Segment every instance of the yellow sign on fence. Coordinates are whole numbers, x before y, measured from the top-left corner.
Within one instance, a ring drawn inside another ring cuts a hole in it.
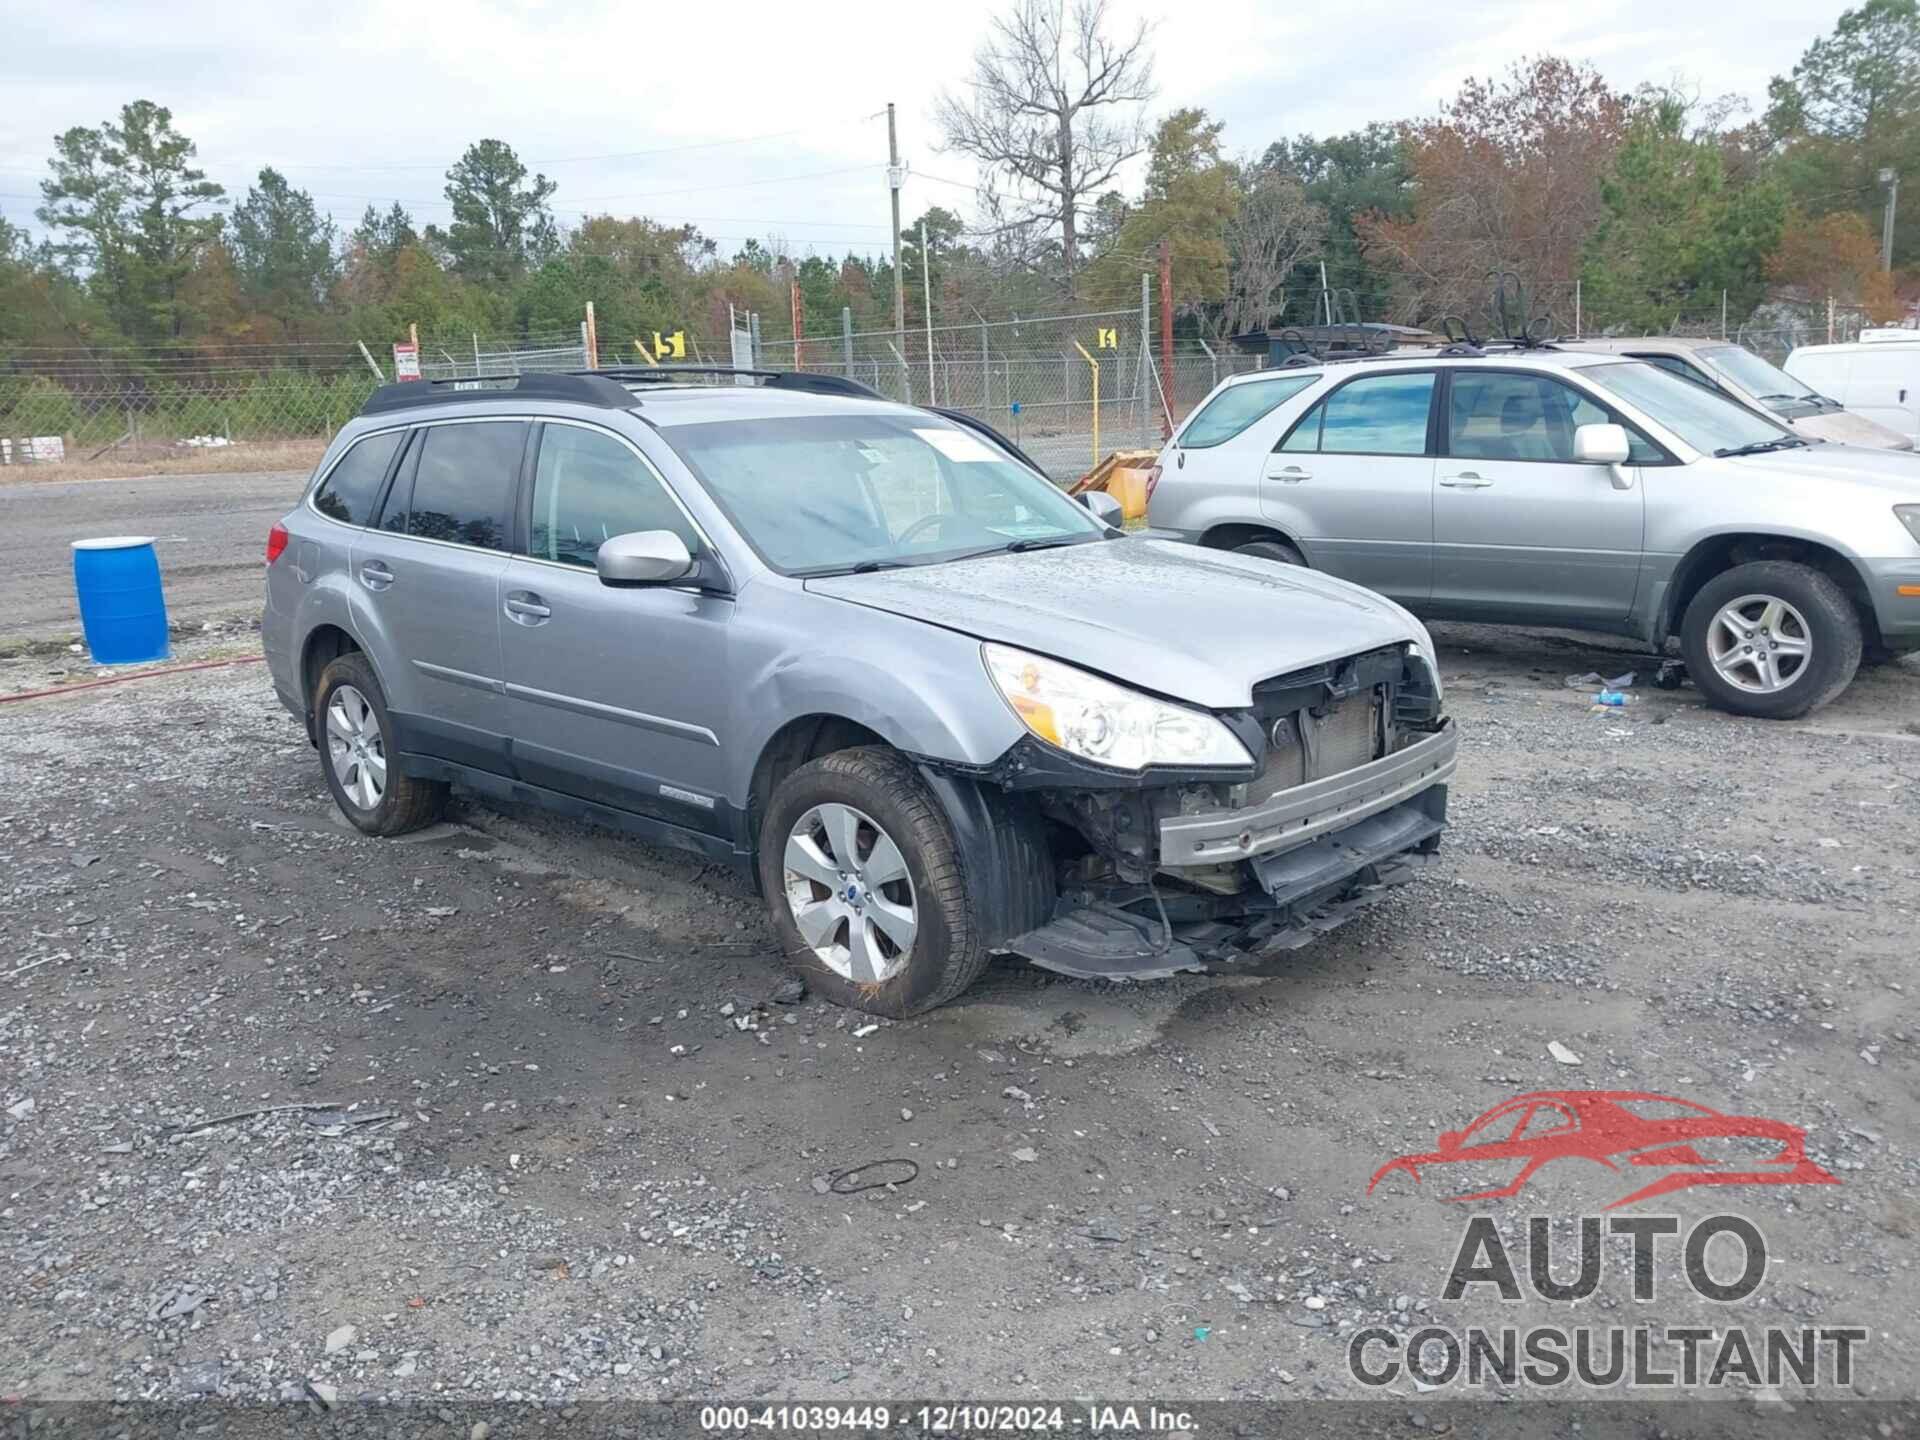
[[[686,355],[686,344],[684,331],[677,331],[663,336],[661,332],[654,332],[654,356],[659,359],[684,359]]]
[[[1101,349],[1118,349],[1117,328],[1102,327],[1097,329],[1096,348]]]

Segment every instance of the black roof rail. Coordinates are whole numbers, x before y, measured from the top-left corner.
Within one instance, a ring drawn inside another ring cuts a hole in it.
[[[393,382],[377,387],[360,409],[363,416],[431,404],[468,401],[494,401],[504,398],[551,400],[608,408],[631,408],[634,403],[632,394],[615,381],[582,374],[542,372],[509,373],[454,378]]]
[[[674,384],[678,377],[690,375],[733,377],[745,376],[758,379],[765,388],[862,398],[885,399],[884,395],[862,382],[825,372],[786,371],[743,367],[710,365],[659,365],[610,367],[579,374],[608,377],[624,384],[638,382],[661,384]]]

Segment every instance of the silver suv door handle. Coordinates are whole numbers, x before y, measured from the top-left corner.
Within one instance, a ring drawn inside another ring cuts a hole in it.
[[[1267,479],[1281,483],[1296,484],[1311,478],[1311,472],[1297,465],[1288,465],[1277,471],[1268,471]]]
[[[1463,472],[1456,475],[1444,476],[1439,479],[1439,484],[1449,488],[1460,488],[1473,489],[1486,488],[1492,485],[1493,481],[1481,477],[1473,472]]]
[[[360,577],[364,585],[371,590],[379,591],[389,587],[394,581],[393,572],[381,561],[370,561],[363,564],[360,569]]]
[[[551,616],[552,610],[533,592],[511,592],[505,599],[504,608],[508,614],[523,623],[537,624]]]

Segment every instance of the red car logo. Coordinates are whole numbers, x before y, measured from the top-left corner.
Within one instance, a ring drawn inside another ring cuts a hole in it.
[[[1565,1158],[1585,1159],[1617,1171],[1623,1166],[1664,1169],[1668,1172],[1604,1208],[1617,1208],[1699,1185],[1838,1184],[1839,1179],[1806,1157],[1804,1129],[1761,1117],[1728,1115],[1675,1097],[1632,1091],[1551,1091],[1522,1094],[1487,1111],[1462,1130],[1442,1132],[1434,1152],[1401,1156],[1380,1167],[1368,1184],[1368,1194],[1387,1175],[1402,1170],[1419,1183],[1423,1167],[1455,1163],[1521,1161],[1517,1175],[1505,1186],[1448,1197],[1458,1203],[1513,1196],[1543,1165]],[[1701,1149],[1766,1150],[1768,1142],[1778,1143],[1778,1153],[1709,1158]]]

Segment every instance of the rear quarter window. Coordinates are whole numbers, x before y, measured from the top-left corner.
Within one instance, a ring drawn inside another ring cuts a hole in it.
[[[1317,373],[1251,381],[1229,387],[1218,394],[1190,419],[1180,437],[1180,447],[1187,449],[1211,448],[1231,439],[1322,377]]]
[[[406,432],[397,430],[364,437],[350,446],[328,473],[315,492],[312,504],[320,513],[343,523],[361,527],[369,523],[374,502],[393,456]]]

